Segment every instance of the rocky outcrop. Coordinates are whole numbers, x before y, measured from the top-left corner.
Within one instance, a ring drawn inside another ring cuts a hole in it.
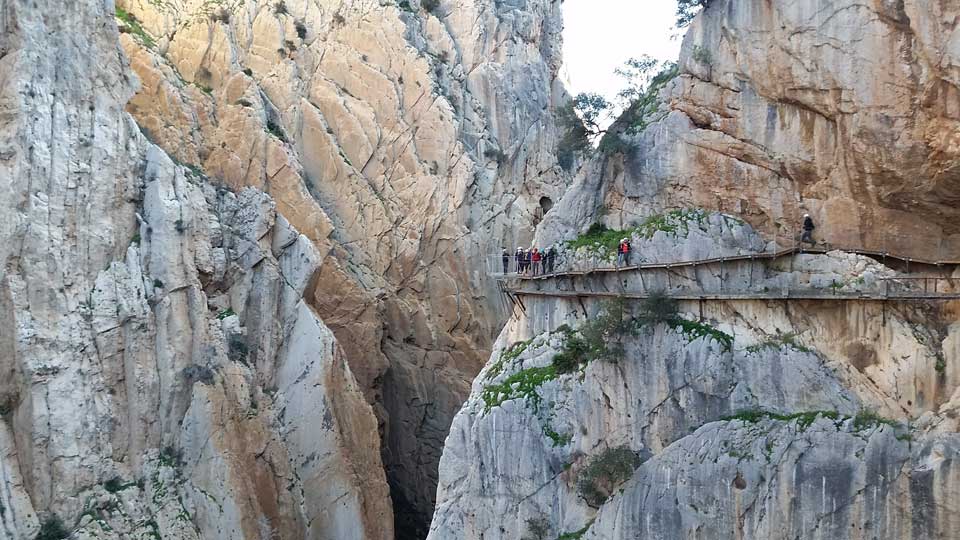
[[[0,224],[0,287],[2,396],[0,538],[59,538],[61,529],[78,538],[393,538],[393,521],[373,414],[335,338],[310,303],[310,286],[320,273],[321,252],[281,215],[270,197],[255,188],[232,191],[177,163],[144,138],[124,108],[134,89],[109,2],[30,2],[7,3],[2,9],[0,40],[0,183],[4,191]]]
[[[540,198],[560,199],[564,177],[554,160],[553,104],[565,96],[555,79],[560,63],[560,3],[551,0],[431,2],[327,1],[225,2],[124,0],[117,3],[139,21],[123,25],[122,44],[142,85],[127,107],[148,136],[177,159],[234,188],[253,185],[275,198],[279,212],[315,244],[321,255],[319,276],[309,287],[310,302],[337,336],[361,387],[380,417],[386,463],[399,515],[416,518],[407,528],[423,531],[432,509],[439,455],[450,422],[487,354],[506,312],[479,262],[505,245],[529,242],[541,213]]]
[[[611,225],[626,224],[659,209],[697,206],[737,214],[784,244],[793,243],[805,211],[818,223],[817,237],[834,245],[863,247],[934,260],[948,259],[960,249],[957,208],[960,111],[960,42],[957,38],[960,9],[954,1],[781,1],[746,3],[716,0],[694,21],[684,39],[677,76],[661,90],[659,111],[643,119],[651,125],[638,133],[627,133],[635,122],[625,118],[612,131],[623,140],[626,151],[593,161],[549,221],[556,220],[548,241],[588,224],[599,205],[611,209],[603,220]]]
[[[844,302],[744,300],[714,302],[680,301],[678,315],[663,312],[662,301],[610,303],[594,297],[525,297],[501,335],[490,361],[474,383],[471,397],[455,419],[442,459],[437,511],[429,538],[500,539],[541,538],[725,538],[949,538],[957,527],[956,504],[960,436],[950,430],[957,415],[958,377],[956,339],[960,330],[950,309],[849,300]],[[647,246],[649,253],[728,252],[758,244],[748,226],[713,217],[690,229],[655,234]],[[770,266],[749,272],[775,282],[778,274],[809,273],[808,281],[825,271],[846,281],[869,272],[893,272],[873,262],[832,254],[799,256],[793,265]],[[582,290],[599,291],[657,286],[656,280],[626,271],[614,277],[595,276]],[[685,279],[702,286],[721,279],[715,268],[705,267]],[[568,279],[539,284],[541,290],[569,288]],[[740,271],[728,270],[721,278],[731,286],[740,282]],[[718,232],[712,251],[703,243],[706,231]]]

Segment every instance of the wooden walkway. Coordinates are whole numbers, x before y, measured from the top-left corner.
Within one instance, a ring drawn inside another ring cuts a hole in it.
[[[871,257],[881,262],[896,261],[908,266],[913,265],[939,268],[960,267],[960,261],[935,261],[906,257],[889,253],[858,249],[842,249],[829,246],[804,248],[798,246],[767,253],[748,254],[697,260],[665,263],[644,263],[620,267],[602,267],[580,270],[569,270],[533,276],[516,274],[498,274],[501,290],[508,295],[571,298],[596,297],[618,297],[630,299],[644,299],[653,296],[652,291],[602,290],[541,290],[539,283],[560,278],[571,278],[625,272],[639,272],[685,268],[733,262],[771,260],[802,254],[825,254],[832,251],[839,251]],[[678,300],[762,300],[863,301],[916,300],[921,301],[944,300],[960,300],[960,279],[934,276],[905,275],[894,278],[881,278],[877,290],[846,290],[805,287],[786,287],[760,291],[700,291],[676,288],[656,292]],[[946,282],[948,291],[940,292],[939,282]],[[568,279],[568,286],[572,286],[574,281]],[[904,283],[918,285],[902,287]],[[511,280],[518,285],[505,283]],[[525,287],[525,282],[535,287]],[[893,284],[902,286],[889,287]]]
[[[567,277],[584,276],[593,274],[655,269],[665,269],[700,266],[740,261],[771,260],[802,254],[824,254],[834,251],[839,251],[871,257],[881,262],[889,260],[906,264],[908,268],[911,264],[943,268],[960,266],[960,260],[951,260],[935,261],[902,256],[895,254],[854,248],[846,249],[827,246],[807,248],[796,247],[786,248],[772,252],[738,255],[695,260],[663,263],[647,263],[618,267],[601,267],[579,270],[569,270],[534,276],[517,274],[497,274],[501,279],[510,278],[532,281],[540,281],[560,277]]]
[[[657,295],[664,295],[677,300],[793,300],[838,301],[848,300],[865,301],[913,300],[960,300],[960,292],[952,293],[934,293],[899,291],[889,293],[873,292],[835,292],[819,289],[789,289],[784,291],[772,292],[708,293],[657,291]],[[599,297],[637,299],[646,299],[654,295],[650,292],[612,291],[576,291],[538,290],[506,287],[504,291],[519,296],[560,297],[567,298]]]

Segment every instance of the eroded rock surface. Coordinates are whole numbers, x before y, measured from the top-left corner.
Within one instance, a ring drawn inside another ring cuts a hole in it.
[[[321,255],[320,274],[309,286],[310,302],[337,336],[362,389],[381,419],[386,466],[400,514],[414,518],[409,527],[423,532],[433,507],[437,464],[446,432],[504,319],[505,308],[481,264],[486,255],[529,242],[541,214],[540,198],[559,199],[565,182],[555,159],[554,105],[566,96],[555,80],[560,63],[560,3],[549,0],[498,2],[487,0],[424,2],[339,1],[227,2],[125,0],[117,3],[140,21],[147,40],[130,24],[121,41],[142,84],[127,108],[150,138],[173,156],[230,186],[258,186],[276,199],[278,212],[315,244]]]
[[[624,301],[621,320],[631,321],[622,331],[603,314],[619,313],[617,304],[596,298],[526,297],[501,335],[490,361],[475,381],[471,397],[456,418],[444,449],[437,509],[429,538],[500,539],[536,538],[545,528],[548,537],[623,539],[642,537],[723,539],[728,538],[950,538],[957,526],[956,505],[960,436],[952,430],[957,415],[959,326],[950,307],[857,301],[680,301],[680,315],[657,315],[659,307],[642,301]],[[894,274],[874,261],[840,254],[798,256],[793,264],[775,264],[752,270],[723,269],[722,282],[746,288],[745,275],[760,275],[774,283],[781,276],[804,273],[809,283],[824,274],[848,282],[868,272]],[[703,226],[653,236],[651,253],[668,252],[722,252],[733,248],[719,234],[709,250],[701,233],[722,218],[704,220]],[[580,277],[580,290],[605,291],[670,288],[651,274],[626,273]],[[616,480],[590,472],[592,463],[624,448],[636,461]],[[678,270],[672,279],[703,287],[722,280],[718,268],[708,265],[686,275]],[[539,283],[539,291],[570,289],[568,279]],[[584,488],[584,479],[600,477],[603,498]],[[598,346],[618,351],[607,360],[592,356]],[[754,244],[750,228],[741,225],[742,246]],[[602,320],[609,321],[600,335],[584,330]]]
[[[960,7],[952,0],[742,2],[717,0],[693,22],[684,39],[677,76],[661,91],[659,112],[646,117],[649,127],[636,134],[621,133],[627,152],[595,160],[552,215],[555,227],[543,230],[548,241],[589,224],[599,205],[611,209],[603,219],[610,225],[625,224],[663,208],[702,207],[739,215],[784,245],[793,243],[805,211],[819,224],[816,237],[836,245],[883,250],[934,260],[949,259],[960,247],[957,195],[960,191],[960,172],[957,168],[960,136]],[[621,121],[613,131],[626,131],[629,122]]]
[[[135,87],[121,48],[111,2],[30,2],[5,3],[0,21],[0,116],[0,185],[4,191],[0,224],[0,314],[3,421],[0,437],[3,481],[0,538],[56,537],[58,526],[78,538],[324,538],[389,539],[395,537],[388,488],[380,457],[376,419],[332,334],[310,303],[309,287],[320,271],[322,257],[313,242],[277,213],[275,201],[255,187],[232,192],[176,162],[144,138],[124,108]]]

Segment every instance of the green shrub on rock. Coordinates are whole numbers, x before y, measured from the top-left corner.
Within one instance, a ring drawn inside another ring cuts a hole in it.
[[[590,460],[588,464],[580,473],[577,480],[578,492],[590,506],[596,508],[600,506],[625,482],[631,477],[636,469],[641,464],[641,460],[637,454],[626,446],[608,448]]]

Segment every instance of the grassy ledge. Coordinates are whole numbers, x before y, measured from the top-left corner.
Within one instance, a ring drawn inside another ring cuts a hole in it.
[[[138,37],[145,47],[150,49],[154,48],[156,42],[144,29],[136,17],[120,7],[116,7],[115,12],[115,17],[124,24],[119,30],[123,33],[129,33]]]

